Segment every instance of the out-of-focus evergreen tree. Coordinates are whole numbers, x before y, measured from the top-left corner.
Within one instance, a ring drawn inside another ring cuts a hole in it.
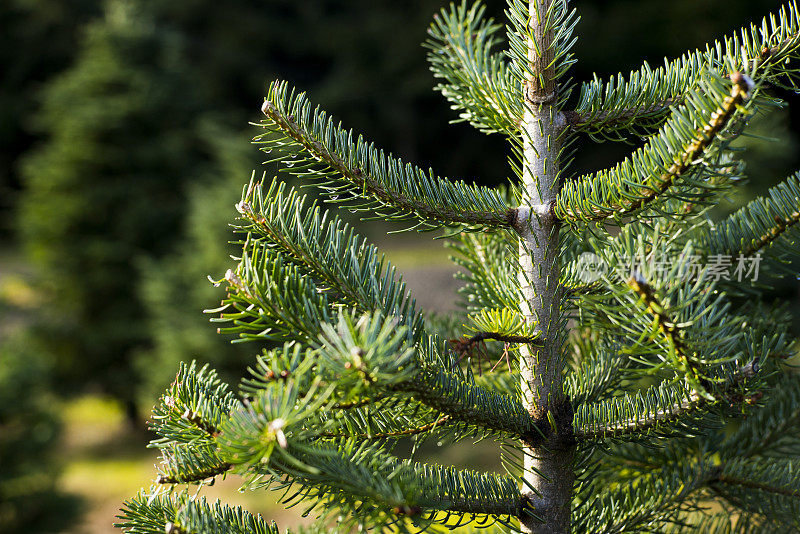
[[[38,532],[54,532],[63,528],[63,523],[76,512],[75,501],[57,491],[56,482],[57,465],[54,456],[59,427],[47,388],[50,376],[50,369],[46,358],[35,347],[35,341],[27,338],[24,333],[16,333],[0,345],[0,532],[7,534]]]
[[[9,214],[20,185],[16,162],[20,155],[30,147],[35,138],[27,123],[37,104],[37,92],[53,75],[68,66],[74,55],[83,24],[98,11],[99,0],[4,0],[0,5],[0,238],[6,238],[12,226]]]
[[[42,279],[42,289],[49,299],[38,333],[57,357],[59,377],[75,384],[89,380],[126,402],[132,399],[135,384],[130,369],[131,356],[150,339],[139,295],[139,258],[162,255],[172,250],[177,234],[166,229],[181,226],[185,203],[184,184],[198,177],[209,158],[198,133],[197,120],[202,106],[186,73],[181,51],[183,44],[179,35],[155,23],[135,2],[110,1],[104,19],[91,25],[75,65],[52,82],[45,92],[43,106],[36,120],[49,139],[28,156],[23,167],[26,189],[21,205],[20,232]]]
[[[209,274],[223,272],[228,267],[226,258],[237,251],[228,242],[230,238],[230,224],[235,221],[230,209],[240,198],[240,187],[242,180],[254,167],[253,155],[244,136],[228,132],[210,123],[201,128],[214,140],[219,164],[211,165],[205,172],[209,178],[191,186],[188,196],[185,240],[173,254],[160,259],[151,259],[144,263],[141,289],[143,298],[150,308],[148,327],[153,340],[152,348],[142,351],[135,363],[141,385],[139,393],[143,406],[153,402],[171,379],[169,375],[181,361],[197,360],[214,364],[222,370],[223,374],[234,376],[243,371],[252,361],[251,348],[240,344],[232,344],[209,327],[209,317],[202,310],[221,298],[222,293],[206,279]]]
[[[279,77],[290,80],[316,95],[336,116],[347,117],[348,126],[358,130],[395,151],[423,161],[445,161],[448,172],[476,178],[481,170],[506,171],[501,141],[490,139],[500,151],[500,156],[488,160],[478,149],[486,150],[486,138],[465,126],[447,127],[447,118],[454,118],[448,107],[431,89],[431,75],[424,63],[425,51],[419,44],[425,39],[429,17],[444,5],[442,0],[319,0],[312,2],[273,0],[267,4],[242,0],[212,2],[205,0],[188,0],[181,2],[162,2],[156,7],[161,17],[189,39],[188,61],[211,107],[217,111],[227,126],[239,129],[249,120],[256,119],[267,81]],[[452,141],[442,133],[455,129],[457,139]],[[502,11],[505,2],[497,1],[498,14]],[[432,114],[445,120],[426,121]]]

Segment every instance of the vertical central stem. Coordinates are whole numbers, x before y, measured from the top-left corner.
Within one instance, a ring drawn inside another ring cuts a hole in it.
[[[565,119],[556,107],[557,89],[554,72],[553,27],[548,22],[551,6],[556,0],[530,0],[530,31],[528,58],[532,73],[526,81],[525,89],[526,109],[522,126],[524,165],[523,183],[526,195],[520,213],[518,229],[520,236],[520,282],[522,289],[521,309],[529,323],[535,323],[539,343],[522,347],[520,363],[523,399],[532,417],[556,427],[545,442],[534,446],[523,442],[525,484],[523,490],[544,522],[522,518],[523,531],[534,533],[570,533],[570,513],[574,475],[572,463],[573,447],[564,437],[564,426],[571,425],[571,415],[563,391],[561,348],[563,338],[559,309],[561,301],[559,246],[559,225],[550,208],[558,194],[560,139]]]

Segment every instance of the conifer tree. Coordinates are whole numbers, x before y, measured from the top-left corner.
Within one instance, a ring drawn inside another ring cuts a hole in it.
[[[198,175],[210,159],[207,146],[198,134],[197,117],[204,108],[181,62],[182,37],[155,23],[143,4],[110,0],[105,5],[104,17],[87,26],[86,38],[74,64],[52,81],[45,91],[43,105],[36,119],[47,133],[47,140],[26,156],[21,166],[26,188],[18,206],[20,237],[40,278],[39,290],[49,300],[35,329],[48,354],[53,354],[61,392],[83,388],[88,380],[95,380],[94,386],[125,402],[131,418],[135,417],[135,383],[131,375],[132,360],[148,341],[143,306],[138,294],[139,265],[145,256],[160,257],[171,251],[174,243],[163,229],[179,227],[185,208],[182,199],[187,181]]]
[[[578,13],[561,0],[508,0],[506,28],[485,17],[481,4],[454,3],[434,18],[427,47],[438,88],[465,122],[509,138],[516,180],[498,191],[446,178],[396,158],[346,129],[286,82],[273,82],[262,107],[264,132],[256,140],[290,174],[315,185],[330,201],[370,218],[391,220],[420,231],[444,232],[465,275],[466,317],[451,322],[418,311],[396,270],[346,222],[279,180],[251,180],[238,204],[241,255],[219,283],[229,289],[214,321],[240,341],[284,344],[261,352],[237,392],[208,368],[185,363],[153,412],[152,424],[162,456],[155,485],[126,502],[118,524],[128,532],[278,532],[278,527],[240,509],[209,503],[184,488],[235,472],[249,488],[284,488],[287,503],[302,503],[319,518],[316,529],[361,527],[382,530],[498,525],[527,532],[769,532],[800,529],[800,380],[791,365],[795,350],[785,305],[761,298],[766,284],[792,270],[800,215],[800,173],[790,177],[731,216],[717,221],[709,211],[746,178],[734,144],[756,113],[767,113],[780,104],[768,87],[794,87],[800,43],[800,13],[795,1],[738,33],[655,68],[646,64],[631,74],[573,84],[568,77]],[[482,473],[397,457],[397,441],[435,437],[497,440],[506,474]],[[569,174],[570,154],[588,139],[625,140],[643,136],[646,142],[616,166],[585,175]]]
[[[46,357],[33,340],[23,332],[16,331],[12,333],[3,332],[4,337],[0,349],[0,531],[9,534],[21,534],[25,532],[54,532],[70,521],[81,507],[77,499],[64,493],[57,483],[60,466],[58,461],[60,426],[54,409],[53,396],[49,393],[50,367]],[[7,316],[20,311],[11,309]]]
[[[195,359],[212,364],[221,377],[239,378],[253,357],[246,344],[230,344],[227,338],[217,335],[209,326],[202,309],[219,297],[220,289],[212,286],[205,277],[210,272],[224,271],[237,247],[228,240],[228,226],[235,221],[236,211],[228,208],[239,200],[241,179],[257,163],[244,135],[236,134],[209,124],[206,137],[215,144],[219,165],[210,165],[206,173],[209,179],[201,179],[189,189],[187,202],[186,235],[175,253],[162,259],[148,261],[144,264],[141,293],[148,308],[149,331],[153,339],[151,350],[142,352],[133,362],[139,374],[137,399],[140,405],[150,407],[170,382],[175,368],[183,361]]]

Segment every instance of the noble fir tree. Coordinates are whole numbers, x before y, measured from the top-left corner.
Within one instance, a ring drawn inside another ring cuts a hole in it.
[[[485,17],[483,6],[463,3],[442,10],[430,27],[429,57],[441,91],[465,122],[509,138],[515,179],[502,191],[450,180],[391,156],[342,126],[286,82],[272,83],[262,109],[266,117],[257,141],[289,174],[316,185],[321,195],[366,217],[396,221],[416,230],[444,232],[464,270],[466,315],[452,319],[429,317],[418,310],[395,269],[347,223],[281,181],[251,180],[238,204],[241,255],[221,281],[228,293],[216,314],[223,333],[266,345],[236,393],[211,370],[186,363],[153,411],[152,424],[163,459],[154,486],[125,503],[119,525],[130,532],[279,532],[260,516],[201,499],[183,485],[202,484],[231,472],[243,476],[246,488],[285,488],[287,503],[303,502],[319,518],[316,529],[355,527],[406,530],[496,524],[526,532],[768,532],[800,529],[800,381],[792,366],[795,351],[785,305],[761,297],[769,282],[791,272],[800,218],[800,174],[790,177],[728,218],[716,220],[710,210],[745,179],[736,142],[752,117],[780,106],[768,87],[794,87],[800,43],[800,13],[794,2],[732,36],[657,67],[646,65],[628,75],[573,84],[568,78],[578,13],[560,0],[508,0],[506,28]],[[396,444],[408,437],[497,440],[505,474],[483,473],[400,458]],[[629,140],[643,136],[644,144],[616,166],[583,176],[569,173],[570,154],[589,139]]]

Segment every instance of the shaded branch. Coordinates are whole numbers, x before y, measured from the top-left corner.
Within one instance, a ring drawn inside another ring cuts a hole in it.
[[[666,115],[672,106],[684,104],[692,88],[698,74],[710,65],[720,64],[724,62],[724,57],[732,54],[735,57],[754,57],[749,62],[740,65],[743,71],[754,72],[760,68],[766,69],[781,65],[798,46],[791,41],[797,41],[798,32],[788,32],[780,35],[778,44],[768,47],[763,47],[754,54],[746,50],[726,49],[722,58],[715,52],[689,54],[653,71],[647,65],[637,73],[632,71],[628,84],[644,79],[644,87],[640,88],[639,94],[651,93],[645,87],[654,80],[667,77],[673,69],[689,69],[679,91],[667,97],[675,88],[671,87],[669,93],[662,90],[659,100],[647,104],[642,101],[633,106],[619,106],[603,111],[587,111],[569,110],[564,112],[568,127],[576,131],[591,129],[599,132],[605,129],[611,131],[638,126],[637,121],[652,122],[644,126],[658,126],[661,121],[655,120]],[[613,79],[602,86],[595,88],[598,92],[607,94],[611,88],[625,87],[621,76],[616,85]],[[761,27],[766,26],[766,18]],[[771,37],[768,41],[775,42]],[[784,21],[782,17],[781,27]]]
[[[667,423],[675,422],[687,415],[716,403],[717,401],[702,396],[696,392],[692,392],[689,396],[673,405],[648,413],[642,417],[636,417],[605,426],[586,429],[575,428],[575,437],[579,440],[594,440],[631,434],[645,433]],[[734,402],[738,401],[753,402],[750,398],[736,396],[736,389],[746,380],[755,377],[760,365],[757,358],[743,367],[727,382],[717,392],[722,397],[729,396],[728,400]],[[760,393],[756,393],[753,397],[757,397]]]
[[[531,416],[519,401],[510,397],[465,381],[463,377],[439,369],[423,370],[421,378],[392,387],[395,392],[413,395],[417,401],[452,417],[452,419],[495,431],[505,432],[539,444],[550,432],[550,426],[547,420],[537,420]]]
[[[585,430],[576,429],[575,434],[577,440],[594,440],[631,434],[645,433],[663,424],[676,421],[684,415],[710,403],[705,399],[694,393],[691,398],[683,401],[678,404],[643,417],[626,420],[600,428],[593,428]]]
[[[615,130],[638,119],[654,117],[667,114],[670,110],[672,106],[682,102],[683,98],[672,98],[661,102],[647,106],[642,106],[631,108],[622,108],[593,114],[589,113],[583,113],[573,110],[568,110],[563,112],[567,127],[579,131],[588,127],[602,125]]]
[[[738,255],[749,258],[766,248],[778,253],[779,259],[788,259],[796,253],[796,248],[792,243],[800,218],[800,173],[795,173],[774,187],[770,188],[766,195],[756,198],[723,220],[712,225],[700,236],[703,247],[709,254]],[[782,237],[784,238],[782,248],[777,242]]]
[[[800,498],[800,489],[791,489],[772,486],[765,484],[724,475],[720,475],[709,480],[709,484],[712,485],[718,483],[739,486],[790,497],[796,497]]]
[[[784,233],[797,224],[800,220],[800,211],[796,211],[785,218],[775,217],[775,226],[770,229],[765,233],[761,235],[758,239],[754,240],[749,247],[744,249],[741,254],[745,256],[750,256],[767,247]]]

